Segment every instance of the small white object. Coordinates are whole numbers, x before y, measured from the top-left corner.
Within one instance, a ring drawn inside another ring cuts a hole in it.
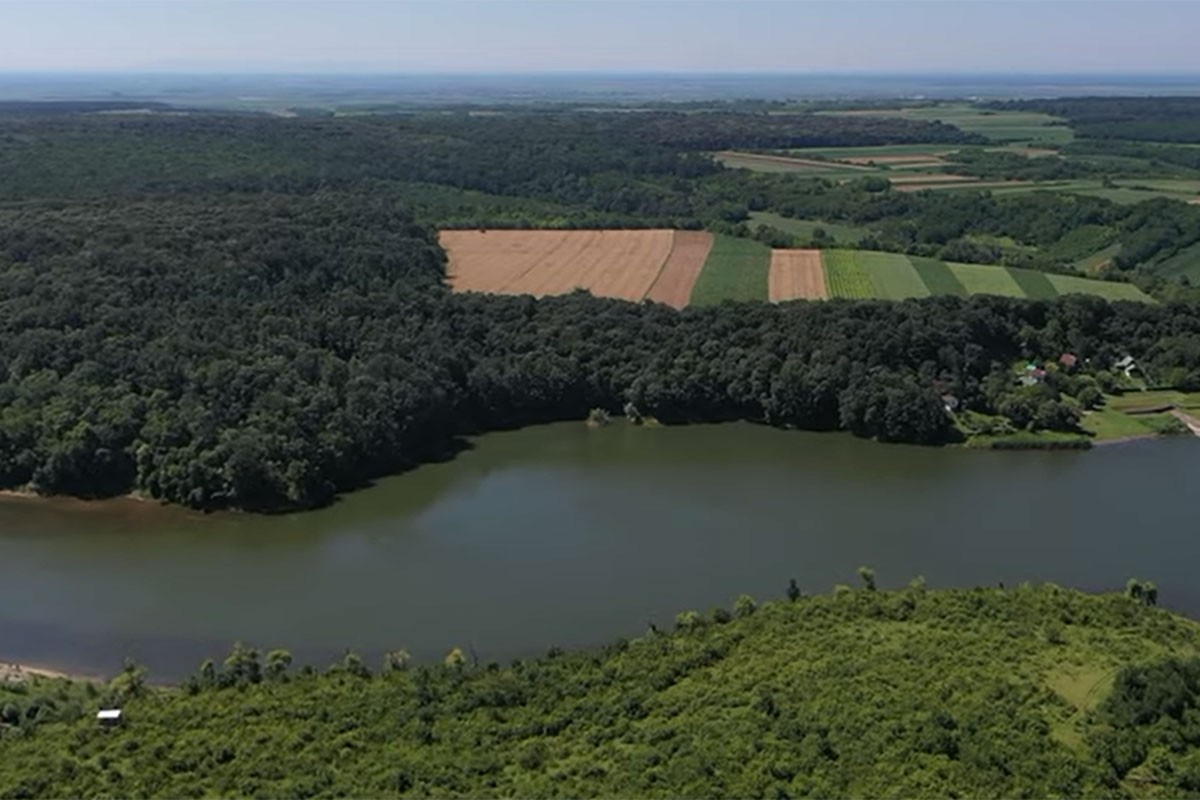
[[[122,711],[119,709],[105,709],[99,711],[96,716],[97,720],[104,724],[115,724],[121,721]]]

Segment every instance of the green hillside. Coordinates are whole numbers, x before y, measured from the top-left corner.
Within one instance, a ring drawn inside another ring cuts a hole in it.
[[[452,658],[447,666],[410,668],[394,657],[396,669],[372,678],[355,658],[324,674],[287,672],[280,652],[268,657],[268,678],[255,654],[243,651],[221,668],[206,671],[181,690],[133,689],[120,701],[127,719],[121,728],[100,729],[91,717],[113,691],[54,681],[0,690],[0,796],[226,796],[817,797],[1182,796],[1200,789],[1200,690],[1200,625],[1123,595],[1093,596],[1054,587],[928,591],[917,585],[899,592],[842,589],[832,595],[763,604],[742,597],[732,613],[680,614],[677,629],[595,651],[558,653],[502,668]]]

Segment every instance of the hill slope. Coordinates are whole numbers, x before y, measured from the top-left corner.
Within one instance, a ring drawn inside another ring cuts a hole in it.
[[[75,687],[34,686],[30,693],[61,697],[43,717],[82,715],[78,720],[4,727],[0,779],[2,796],[396,795],[435,796],[1092,796],[1194,791],[1198,669],[1164,659],[1195,657],[1200,640],[1198,624],[1118,595],[1092,596],[1053,587],[1015,589],[859,591],[754,606],[742,598],[734,615],[680,614],[680,629],[593,652],[557,653],[506,668],[463,665],[402,669],[367,678],[356,659],[322,676],[311,673],[259,682],[258,662],[244,652],[182,691],[149,691],[125,700],[126,726],[102,731],[89,717],[103,698],[89,698]],[[11,711],[30,698],[10,694],[0,704]],[[1155,664],[1156,673],[1129,669],[1133,664]]]

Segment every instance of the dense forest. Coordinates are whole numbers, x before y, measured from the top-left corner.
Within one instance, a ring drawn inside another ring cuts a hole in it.
[[[408,206],[421,221],[443,227],[642,227],[707,228],[746,237],[757,233],[747,222],[752,211],[774,211],[785,216],[872,225],[879,233],[848,245],[947,259],[1051,270],[1073,270],[1073,261],[1102,248],[1085,233],[1099,226],[1123,244],[1107,277],[1135,281],[1151,293],[1170,296],[1154,267],[1200,239],[1200,207],[1176,203],[1145,211],[1106,200],[1048,193],[995,197],[987,192],[907,193],[893,189],[885,178],[866,178],[846,183],[723,169],[709,154],[724,148],[758,149],[824,145],[847,146],[917,142],[960,145],[950,170],[993,178],[1054,179],[1094,173],[1082,162],[1031,158],[979,149],[980,138],[943,124],[889,117],[674,111],[585,112],[431,112],[329,119],[282,119],[252,115],[153,114],[135,115],[0,115],[0,195],[10,200],[127,198],[220,193],[385,193]],[[977,243],[978,236],[1004,237],[1038,252],[1000,252]],[[778,244],[809,244],[773,229],[760,236]]]
[[[1003,430],[1074,430],[1080,412],[1112,385],[1108,365],[1130,354],[1163,384],[1200,388],[1200,321],[1191,305],[1140,307],[1072,297],[1049,303],[943,298],[907,303],[737,304],[683,311],[575,295],[548,299],[453,295],[444,286],[444,258],[431,223],[489,208],[526,224],[631,220],[721,228],[755,207],[879,223],[880,236],[923,254],[978,229],[1048,245],[1098,222],[1160,232],[1144,249],[1179,246],[1180,204],[1124,210],[1100,200],[1044,195],[1023,199],[898,193],[864,183],[841,186],[723,170],[705,157],[641,139],[648,126],[664,138],[808,135],[805,121],[694,115],[534,115],[524,122],[457,114],[319,121],[240,116],[12,116],[1,120],[0,229],[0,487],[96,497],[131,492],[189,506],[270,509],[316,506],[371,479],[455,452],[464,434],[630,408],[665,423],[743,419],[807,429],[844,430],[879,440],[938,444],[960,437],[941,400],[951,393],[968,409],[997,417]],[[1053,361],[1075,352],[1088,369],[1054,374],[1036,387],[1017,387],[1010,368],[1017,359]],[[931,136],[874,122],[848,126],[845,138]]]
[[[1033,100],[996,101],[985,105],[996,109],[1036,111],[1065,118],[1080,137],[1092,139],[1114,139],[1190,143],[1200,143],[1200,97],[1083,97]]]
[[[1091,596],[1051,586],[931,591],[918,579],[902,591],[876,591],[873,572],[862,569],[862,587],[809,598],[792,582],[786,598],[760,604],[743,595],[728,609],[680,613],[675,628],[592,651],[559,651],[510,665],[478,664],[457,648],[439,665],[415,666],[400,649],[369,666],[352,653],[323,672],[294,666],[289,652],[236,646],[223,663],[205,662],[181,688],[153,689],[133,663],[107,686],[51,680],[0,688],[0,795],[6,797],[199,796],[842,797],[1193,797],[1200,794],[1200,627],[1154,606],[1154,587],[1132,581],[1128,594]],[[121,706],[125,723],[107,730],[93,719],[98,707]]]
[[[1200,386],[1200,318],[1187,306],[1144,307],[1073,297],[1045,304],[985,297],[901,303],[733,304],[684,312],[576,295],[544,299],[451,294],[443,288],[443,258],[432,233],[384,194],[322,192],[307,195],[227,194],[124,203],[26,204],[0,211],[0,485],[87,496],[129,492],[200,507],[274,508],[316,505],[368,479],[451,451],[462,434],[541,421],[582,418],[595,406],[618,412],[628,404],[666,423],[742,419],[810,429],[843,429],[888,441],[941,443],[956,435],[939,397],[953,392],[967,407],[1006,415],[1016,427],[1071,428],[1076,418],[1061,397],[1096,389],[1093,378],[1074,375],[1028,389],[1015,387],[1009,365],[1020,358],[1053,359],[1070,350],[1100,370],[1129,352],[1179,386]]]

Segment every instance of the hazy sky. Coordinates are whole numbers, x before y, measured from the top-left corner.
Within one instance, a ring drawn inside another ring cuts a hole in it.
[[[1088,72],[1163,71],[1200,72],[1200,0],[1123,2],[956,0],[941,2],[876,1],[642,0],[495,0],[419,2],[404,0],[0,0],[0,70],[357,71],[789,71]]]

